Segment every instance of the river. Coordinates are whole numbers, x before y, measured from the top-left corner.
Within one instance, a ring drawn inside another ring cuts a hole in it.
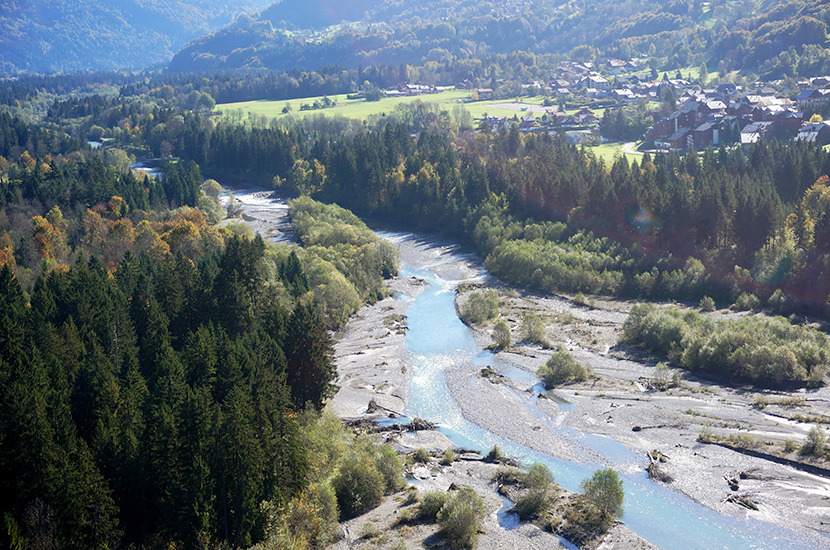
[[[439,277],[430,267],[403,264],[402,275],[421,278],[429,284],[425,290],[413,299],[407,311],[409,328],[405,342],[413,366],[407,415],[433,421],[457,445],[486,452],[494,445],[526,463],[543,462],[551,469],[558,483],[572,491],[580,491],[580,483],[600,467],[597,463],[565,461],[527,448],[488,432],[466,420],[447,389],[446,376],[448,372],[465,364],[488,365],[511,379],[529,375],[495,361],[490,353],[478,347],[470,330],[459,319],[454,308],[454,288],[460,281]],[[760,549],[803,550],[817,548],[795,532],[753,519],[742,520],[716,513],[648,479],[642,468],[643,459],[620,444],[609,439],[576,432],[568,435],[603,457],[602,464],[613,463],[623,477],[625,494],[623,522],[634,532],[664,550],[711,550],[718,549],[741,550]],[[406,237],[384,234],[392,241]],[[542,416],[538,409],[533,415]]]
[[[427,282],[427,288],[416,297],[398,297],[410,302],[407,312],[409,329],[406,335],[406,346],[411,366],[411,376],[407,414],[433,422],[458,446],[486,452],[495,445],[526,463],[541,462],[549,466],[559,484],[572,491],[580,491],[580,484],[602,465],[612,464],[622,477],[625,491],[623,522],[634,532],[664,550],[758,550],[763,549],[804,550],[817,548],[816,544],[795,532],[753,519],[739,519],[717,513],[649,479],[642,468],[643,458],[615,441],[565,428],[567,437],[579,441],[581,447],[589,450],[579,462],[560,459],[531,449],[486,431],[466,419],[447,388],[447,374],[455,369],[472,364],[492,367],[504,376],[525,381],[530,375],[494,360],[493,355],[478,346],[470,330],[459,319],[454,308],[454,288],[460,281],[447,275],[445,270],[435,269],[435,262],[410,266],[404,262],[401,275],[417,277]],[[244,210],[285,214],[284,202],[264,200],[263,194],[248,189],[235,193]],[[410,239],[411,235],[400,233],[382,233],[394,243]],[[527,405],[539,420],[552,424],[530,399]]]

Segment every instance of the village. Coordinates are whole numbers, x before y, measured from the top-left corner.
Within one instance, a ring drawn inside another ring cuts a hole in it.
[[[594,145],[619,139],[603,122],[603,112],[634,114],[638,109],[654,119],[638,137],[629,136],[628,141],[640,141],[639,150],[685,152],[691,148],[702,150],[709,146],[749,146],[760,141],[775,139],[783,141],[796,140],[825,145],[830,144],[830,124],[815,113],[830,103],[830,76],[801,80],[788,87],[786,81],[758,82],[744,86],[723,82],[711,87],[701,86],[699,79],[682,78],[679,70],[674,79],[665,74],[660,78],[655,70],[649,71],[642,60],[609,59],[602,65],[590,63],[562,63],[547,81],[522,82],[520,88],[514,83],[499,81],[496,87],[477,87],[470,81],[457,83],[454,89],[471,91],[468,103],[491,102],[494,108],[516,110],[516,115],[484,115],[478,128],[493,131],[516,124],[521,132],[562,133],[574,144]],[[407,84],[385,92],[387,96],[416,96],[443,92],[450,87]],[[542,104],[516,98],[544,98]]]

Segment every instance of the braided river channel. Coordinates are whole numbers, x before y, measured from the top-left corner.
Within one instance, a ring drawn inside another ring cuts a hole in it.
[[[436,269],[443,263],[458,260],[460,256],[456,247],[449,247],[446,256],[410,266],[404,258],[400,276],[416,277],[426,282],[425,290],[415,297],[399,296],[398,300],[408,300],[406,346],[411,368],[407,416],[422,418],[438,425],[440,431],[459,447],[486,452],[496,444],[507,454],[526,464],[542,462],[550,468],[557,482],[568,490],[579,492],[581,482],[599,468],[611,466],[621,474],[624,486],[624,513],[621,519],[631,530],[663,550],[812,550],[830,547],[830,538],[823,544],[781,527],[753,519],[740,519],[717,513],[649,479],[643,468],[645,457],[634,453],[614,440],[581,432],[564,424],[563,419],[576,406],[560,403],[560,416],[552,419],[537,408],[536,399],[526,400],[526,406],[537,421],[577,444],[584,451],[579,461],[564,460],[498,436],[476,425],[465,417],[448,388],[446,377],[456,369],[472,365],[489,366],[502,375],[543,391],[543,387],[533,375],[500,361],[477,344],[470,329],[459,320],[454,304],[455,286],[462,281],[446,276],[446,270]],[[242,205],[246,219],[253,219],[255,229],[272,241],[292,240],[284,199],[276,199],[262,189],[235,189],[234,194]],[[407,233],[380,232],[381,236],[396,244],[418,237]],[[581,359],[598,363],[612,359],[595,354]],[[477,279],[485,280],[488,274],[482,270]],[[497,405],[482,401],[480,407],[492,407]]]
[[[489,366],[504,376],[526,382],[530,374],[495,360],[492,354],[477,345],[471,332],[459,319],[454,304],[454,288],[460,281],[440,277],[427,265],[404,265],[401,275],[418,277],[427,283],[426,289],[413,299],[407,310],[408,326],[406,345],[412,368],[407,416],[421,418],[437,424],[443,433],[458,446],[486,452],[496,444],[508,455],[516,457],[524,463],[542,462],[550,468],[559,484],[569,490],[579,492],[581,482],[601,466],[595,458],[599,456],[603,465],[610,463],[622,475],[625,493],[623,522],[634,532],[664,550],[744,550],[757,549],[804,550],[817,548],[795,532],[753,519],[739,519],[717,513],[649,479],[643,468],[644,458],[611,439],[582,433],[550,419],[535,407],[535,399],[528,402],[534,416],[551,427],[566,432],[566,437],[579,440],[582,447],[588,449],[586,462],[572,462],[536,451],[486,431],[466,419],[448,391],[446,374],[464,364]],[[400,234],[382,234],[393,242],[407,237]],[[559,407],[566,415],[569,408]]]

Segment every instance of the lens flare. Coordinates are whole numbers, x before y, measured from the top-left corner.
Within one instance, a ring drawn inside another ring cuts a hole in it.
[[[656,217],[650,208],[636,205],[627,210],[626,217],[629,227],[634,231],[642,235],[654,234],[656,226]]]

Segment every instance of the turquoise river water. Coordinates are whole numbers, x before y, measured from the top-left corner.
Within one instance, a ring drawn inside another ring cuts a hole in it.
[[[508,441],[482,429],[465,419],[446,387],[445,374],[463,364],[489,365],[506,376],[525,380],[531,375],[494,362],[491,354],[477,346],[470,330],[458,319],[454,306],[454,286],[458,281],[442,279],[431,270],[403,265],[402,275],[419,277],[428,283],[426,290],[413,299],[407,311],[409,329],[405,341],[412,365],[408,416],[426,419],[439,425],[441,431],[457,445],[486,452],[494,445],[526,463],[542,462],[548,465],[560,485],[572,491],[579,491],[581,482],[601,466],[590,462],[580,463],[559,459]],[[815,549],[816,545],[794,532],[752,519],[742,520],[716,513],[648,479],[642,467],[644,459],[617,442],[565,428],[568,437],[577,438],[594,453],[599,453],[614,464],[623,477],[625,494],[623,522],[640,536],[664,550],[756,550],[761,549],[800,550]],[[534,411],[541,420],[545,420],[539,412]],[[535,407],[531,400],[527,407]]]

